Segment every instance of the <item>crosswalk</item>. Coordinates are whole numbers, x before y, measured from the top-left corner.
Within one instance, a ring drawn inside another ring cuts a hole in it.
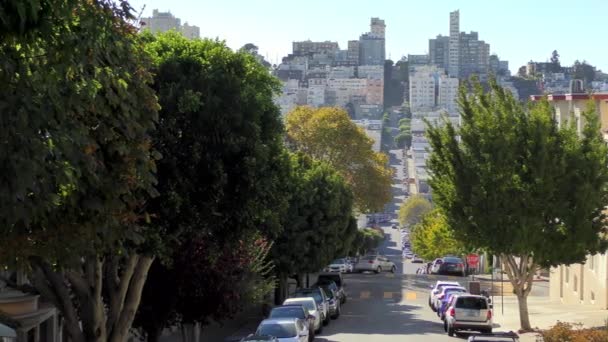
[[[408,290],[403,290],[401,291],[360,291],[358,295],[352,296],[353,299],[366,300],[382,300],[405,301],[416,301],[420,297],[418,293],[414,291]]]

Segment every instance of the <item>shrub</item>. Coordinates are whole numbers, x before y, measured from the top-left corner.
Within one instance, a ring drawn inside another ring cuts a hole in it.
[[[547,330],[541,332],[544,342],[603,342],[608,341],[608,329],[606,328],[596,329],[582,328],[582,324],[578,323],[559,322],[559,320],[554,326]]]

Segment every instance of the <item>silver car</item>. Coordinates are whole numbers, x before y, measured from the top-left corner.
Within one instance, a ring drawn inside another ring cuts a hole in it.
[[[355,272],[371,271],[375,273],[379,273],[383,271],[388,271],[395,274],[396,268],[394,263],[383,256],[379,255],[369,255],[361,258],[355,266]]]
[[[305,307],[312,316],[314,316],[314,331],[317,333],[321,333],[323,329],[323,320],[321,316],[321,312],[318,309],[315,301],[313,297],[305,297],[301,298],[291,298],[284,301],[283,305],[301,305]]]
[[[492,310],[486,297],[477,295],[464,294],[462,295],[454,295],[451,300],[445,313],[444,329],[449,336],[453,336],[457,331],[466,330],[478,331],[484,333],[491,333],[493,325],[492,316]]]
[[[256,331],[256,335],[262,335],[273,336],[277,338],[279,342],[308,342],[309,336],[308,328],[307,328],[302,320],[295,318],[278,318],[276,319],[266,319],[261,322]]]

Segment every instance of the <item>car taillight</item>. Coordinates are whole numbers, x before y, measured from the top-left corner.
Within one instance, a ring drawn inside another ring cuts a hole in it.
[[[492,318],[492,312],[493,311],[489,310],[487,312],[487,320],[491,320]]]
[[[455,309],[452,307],[449,312],[449,315],[452,317],[456,316],[455,315]]]
[[[465,267],[464,266],[463,264],[458,264],[457,266],[461,268]]]
[[[438,299],[443,299],[444,298],[444,294],[442,294],[438,296]]]
[[[369,260],[368,263],[373,264],[374,261],[373,260]]]

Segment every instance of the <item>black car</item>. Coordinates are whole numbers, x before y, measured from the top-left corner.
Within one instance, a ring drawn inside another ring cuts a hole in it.
[[[337,288],[338,295],[342,304],[347,301],[347,296],[346,292],[344,288],[345,286],[342,274],[338,273],[323,273],[318,276],[316,284],[321,285],[330,284],[330,282],[334,282],[338,289]]]
[[[465,265],[464,261],[460,258],[456,257],[445,257],[440,260],[442,261],[437,274],[442,275],[452,275],[465,276]]]

